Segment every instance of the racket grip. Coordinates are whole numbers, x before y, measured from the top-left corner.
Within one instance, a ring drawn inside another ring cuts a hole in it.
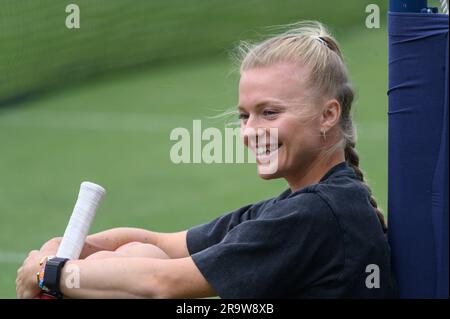
[[[70,259],[78,259],[86,238],[88,232],[96,212],[96,210],[106,192],[104,188],[96,184],[89,182],[84,182],[80,185],[80,189],[76,203],[62,240],[55,256]],[[55,297],[42,292],[36,299],[59,299]]]

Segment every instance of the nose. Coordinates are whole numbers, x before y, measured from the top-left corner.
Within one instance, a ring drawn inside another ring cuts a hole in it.
[[[269,139],[270,134],[267,127],[263,126],[257,118],[250,115],[246,122],[241,123],[241,134],[243,141],[246,146],[255,147],[260,143],[265,145],[267,140]]]
[[[248,118],[245,121],[241,122],[241,135],[246,146],[256,146],[257,144],[258,135],[261,134],[262,129],[261,124],[257,116],[253,114],[249,114]]]
[[[253,114],[249,114],[247,119],[245,121],[241,122],[243,127],[246,129],[247,128],[252,128],[256,129],[257,128],[259,124],[258,123],[258,118],[257,116]]]

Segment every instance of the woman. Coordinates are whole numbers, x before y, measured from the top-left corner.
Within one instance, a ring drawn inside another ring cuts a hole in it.
[[[363,179],[355,146],[356,137],[350,113],[353,92],[341,52],[336,42],[319,22],[298,24],[289,30],[255,45],[243,45],[239,89],[239,115],[245,143],[257,153],[259,175],[264,179],[285,178],[290,188],[277,197],[244,207],[207,223],[179,233],[166,234],[131,228],[117,228],[89,236],[80,259],[68,261],[60,270],[59,289],[63,295],[72,298],[189,298],[215,296],[226,298],[381,298],[392,297],[393,289],[389,247],[385,237],[386,227],[383,216]],[[18,272],[17,291],[19,297],[30,298],[41,293],[35,273],[46,269],[46,258],[39,267],[39,260],[56,252],[60,239],[52,239],[38,251],[31,252]],[[270,132],[276,128],[277,138],[275,146],[251,142],[250,133],[260,129]],[[69,288],[67,283],[71,274],[63,269],[77,269],[80,277],[80,288]],[[263,169],[267,163],[263,159],[277,155],[277,170],[270,172]]]

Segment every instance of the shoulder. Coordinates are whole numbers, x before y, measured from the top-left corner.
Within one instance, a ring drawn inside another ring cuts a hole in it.
[[[352,212],[359,214],[364,211],[372,213],[373,208],[370,203],[371,194],[366,185],[351,175],[341,175],[330,178],[323,182],[311,186],[311,190],[326,203],[335,214],[348,214]]]
[[[331,208],[318,191],[312,188],[308,188],[299,193],[294,193],[282,199],[274,199],[261,208],[260,218],[267,219],[288,219],[293,223],[296,221],[303,224],[310,223],[315,223],[324,225],[323,221],[328,221],[333,218],[333,213]]]

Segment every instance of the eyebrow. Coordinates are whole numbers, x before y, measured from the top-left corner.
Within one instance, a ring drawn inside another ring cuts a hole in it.
[[[255,109],[259,109],[269,105],[272,106],[281,107],[282,105],[282,101],[276,100],[266,100],[268,101],[264,101],[260,102],[254,106]],[[240,111],[244,111],[246,110],[243,106],[239,105],[238,104],[237,109]]]

